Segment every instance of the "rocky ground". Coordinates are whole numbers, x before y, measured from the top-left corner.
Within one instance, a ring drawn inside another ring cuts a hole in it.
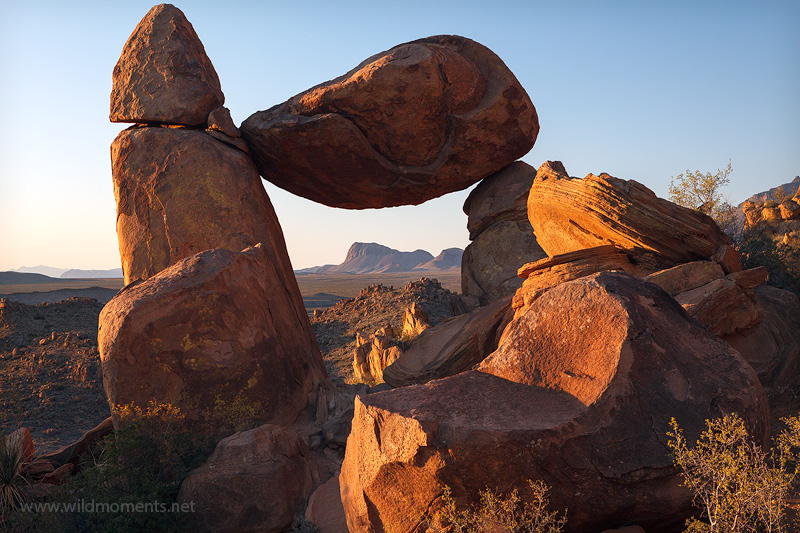
[[[0,431],[8,433],[20,427],[27,427],[32,434],[38,453],[52,451],[63,445],[76,440],[87,430],[95,426],[110,415],[102,385],[97,344],[97,323],[102,304],[96,300],[87,298],[71,298],[61,302],[31,305],[0,299]]]
[[[454,307],[457,308],[460,296],[444,289],[436,279],[423,278],[418,281],[413,281],[400,288],[376,284],[365,288],[354,298],[341,300],[326,310],[317,312],[310,318],[332,382],[353,383],[353,351],[355,347],[355,336],[358,331],[364,332],[367,336],[374,333],[378,329],[388,324],[397,329],[402,328],[404,311],[414,302],[428,314],[429,323],[433,326],[454,315]]]

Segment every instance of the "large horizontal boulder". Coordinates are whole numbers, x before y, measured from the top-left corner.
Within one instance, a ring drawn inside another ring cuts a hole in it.
[[[190,515],[194,532],[244,532],[278,533],[290,530],[295,514],[302,512],[306,501],[319,481],[318,465],[302,440],[293,430],[272,425],[265,425],[254,429],[237,433],[220,441],[206,463],[191,472],[182,483],[177,502],[193,506]]]
[[[151,401],[170,403],[183,409],[189,418],[214,425],[218,423],[214,407],[219,403],[260,410],[263,422],[290,424],[306,405],[310,392],[328,377],[305,311],[297,307],[291,291],[281,282],[273,262],[263,246],[258,245],[240,252],[219,249],[202,252],[181,261],[144,281],[129,285],[105,306],[100,316],[98,338],[105,390],[111,405],[146,405]]]
[[[243,122],[240,129],[264,178],[287,191],[329,206],[358,209],[417,204],[453,191],[463,189],[510,164],[530,150],[540,129],[535,109],[524,89],[499,57],[481,44],[459,36],[435,36],[400,45],[367,59],[346,74],[315,87],[265,111],[257,112]]]
[[[206,124],[209,114],[225,102],[217,74],[192,26],[180,10],[171,4],[159,4],[151,9],[139,23],[124,46],[122,53],[114,69],[110,108],[110,121],[115,122],[160,123],[194,126]]]
[[[626,250],[643,269],[654,271],[691,261],[708,259],[724,244],[730,244],[730,239],[709,216],[659,198],[649,189],[636,181],[619,179],[604,173],[598,176],[591,174],[582,179],[569,177],[561,163],[548,161],[539,168],[528,198],[528,216],[540,246],[551,256],[602,245],[614,244]]]
[[[706,420],[736,411],[759,443],[766,443],[769,431],[767,399],[754,371],[734,349],[691,319],[680,306],[659,287],[622,272],[603,272],[558,285],[537,299],[522,317],[512,322],[507,340],[476,369],[452,377],[357,398],[340,481],[342,498],[350,531],[416,531],[425,521],[436,522],[445,485],[460,508],[479,503],[480,490],[524,491],[527,479],[541,479],[551,487],[550,498],[553,509],[568,509],[567,532],[599,531],[635,523],[652,532],[678,530],[692,510],[692,492],[681,486],[682,476],[674,466],[667,443],[671,417],[676,419],[690,440],[700,435]]]
[[[469,370],[497,348],[500,335],[511,320],[510,296],[465,314],[459,315],[445,320],[433,328],[423,331],[413,344],[392,363],[383,370],[383,380],[394,387],[423,383]]]
[[[155,127],[132,127],[120,133],[111,146],[112,168],[117,209],[117,231],[125,283],[152,276],[180,260],[207,249],[222,248],[238,252],[259,242],[269,255],[282,284],[295,294],[298,310],[304,310],[279,222],[256,169],[248,155],[212,137],[204,131]]]

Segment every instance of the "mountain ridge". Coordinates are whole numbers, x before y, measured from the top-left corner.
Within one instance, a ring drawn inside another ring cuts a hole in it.
[[[436,257],[424,250],[419,249],[411,252],[404,252],[376,243],[367,243],[355,242],[350,247],[343,262],[338,265],[325,265],[295,270],[295,274],[331,274],[336,273],[363,274],[403,272],[410,272],[416,270],[447,270],[460,268],[462,250],[458,248],[449,248],[444,250]]]

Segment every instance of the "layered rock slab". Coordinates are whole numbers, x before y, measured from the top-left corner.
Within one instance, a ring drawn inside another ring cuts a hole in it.
[[[502,332],[511,320],[510,296],[465,314],[459,315],[445,320],[433,328],[427,329],[390,365],[385,368],[382,375],[384,381],[394,387],[425,383],[433,380],[455,375],[471,368],[496,349]]]
[[[139,23],[124,46],[122,53],[113,71],[113,83],[110,101],[110,121],[118,122],[181,124],[191,126],[204,125],[210,113],[225,102],[218,76],[197,35],[182,11],[170,4],[159,4],[151,9]]]
[[[180,261],[145,281],[129,285],[105,306],[100,316],[98,338],[105,390],[111,405],[133,404],[144,406],[152,400],[174,404],[185,410],[189,418],[215,424],[212,408],[218,400],[260,407],[264,422],[291,424],[307,403],[309,393],[328,377],[315,339],[304,310],[298,309],[290,290],[283,284],[265,247],[258,245],[240,252],[219,249],[205,251]]]
[[[582,179],[569,177],[560,161],[548,161],[539,168],[528,197],[528,216],[540,246],[550,256],[602,245],[614,244],[623,249],[643,268],[655,271],[692,261],[708,259],[724,244],[730,244],[730,240],[709,216],[659,198],[648,188],[633,180],[622,180],[604,173],[598,176],[591,174]]]
[[[191,519],[196,532],[246,532],[279,533],[290,529],[296,513],[301,512],[306,501],[319,481],[318,467],[313,457],[301,439],[292,430],[271,425],[267,425],[237,433],[220,441],[206,463],[191,472],[182,483],[177,499],[179,503],[192,504]]]
[[[329,206],[357,209],[416,204],[466,187],[499,170],[528,152],[535,142],[539,127],[536,111],[524,89],[499,57],[481,44],[459,36],[435,36],[399,45],[369,58],[343,76],[317,86],[273,108],[255,113],[241,124],[241,134],[247,142],[262,176],[276,185],[298,195]]]
[[[449,486],[459,507],[477,503],[480,489],[524,491],[525,479],[541,479],[551,486],[552,508],[569,508],[568,531],[593,531],[635,523],[655,532],[679,526],[691,510],[691,494],[682,486],[666,443],[670,417],[674,416],[692,439],[705,429],[705,420],[736,411],[758,441],[764,441],[768,434],[768,410],[764,392],[754,372],[735,350],[687,317],[682,308],[658,287],[623,273],[604,272],[559,285],[535,300],[528,311],[509,326],[511,332],[501,346],[475,370],[446,379],[358,398],[340,480],[341,492],[350,531],[379,531],[391,524],[393,531],[413,531],[439,512],[444,485]]]
[[[275,266],[280,281],[296,295],[298,310],[303,310],[302,301],[286,248],[282,231],[273,207],[261,183],[258,172],[247,154],[215,139],[203,131],[156,127],[132,127],[120,133],[111,146],[112,169],[117,210],[117,231],[125,283],[150,277],[178,261],[204,250],[222,248],[237,252],[261,242]]]

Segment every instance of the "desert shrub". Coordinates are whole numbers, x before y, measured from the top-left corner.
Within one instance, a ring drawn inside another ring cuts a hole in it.
[[[480,492],[480,505],[471,509],[461,510],[457,508],[449,487],[445,487],[443,498],[444,509],[439,519],[447,526],[447,531],[454,533],[483,533],[487,532],[520,533],[560,533],[566,523],[566,510],[563,516],[559,516],[559,511],[548,511],[549,501],[546,495],[550,488],[541,480],[529,481],[529,498],[522,501],[516,488],[508,495],[499,494],[486,489]]]
[[[717,174],[703,173],[698,170],[694,171],[687,171],[670,180],[669,191],[669,200],[675,203],[704,213],[710,216],[724,229],[733,221],[732,214],[734,210],[726,199],[722,195],[720,189],[730,183],[729,176],[733,170],[729,159],[726,169],[718,169]]]
[[[719,419],[707,421],[707,428],[701,434],[694,447],[690,448],[677,422],[672,418],[669,445],[674,455],[674,462],[683,472],[685,486],[693,492],[695,504],[703,510],[702,521],[694,518],[687,521],[687,533],[725,533],[780,532],[786,531],[786,499],[792,489],[798,473],[797,452],[800,441],[800,417],[785,419],[786,426],[773,449],[766,453],[749,435],[741,418],[734,414]]]
[[[793,291],[800,296],[800,240],[791,240],[787,244],[776,242],[766,223],[761,223],[753,227],[746,228],[734,238],[734,243],[741,256],[743,265],[746,269],[764,266],[769,272],[768,284]]]
[[[7,515],[15,510],[26,500],[25,489],[27,482],[21,472],[24,460],[18,437],[12,436],[8,439],[0,434],[0,523],[4,523]]]
[[[227,401],[218,396],[212,406],[204,412],[204,418],[211,421],[215,427],[211,430],[217,441],[236,432],[252,429],[260,424],[265,410],[261,402],[252,402],[241,391],[233,400]]]
[[[121,423],[119,429],[101,441],[92,451],[80,473],[70,478],[48,499],[47,504],[61,506],[57,512],[19,513],[14,529],[19,531],[88,532],[129,532],[150,531],[171,532],[188,530],[186,515],[175,504],[180,484],[189,472],[200,465],[208,457],[216,441],[212,438],[193,432],[179,409],[168,404],[152,403],[143,409],[132,405],[115,407],[114,411]],[[113,510],[133,509],[138,503],[143,512],[113,512]],[[100,503],[105,510],[98,513]]]

